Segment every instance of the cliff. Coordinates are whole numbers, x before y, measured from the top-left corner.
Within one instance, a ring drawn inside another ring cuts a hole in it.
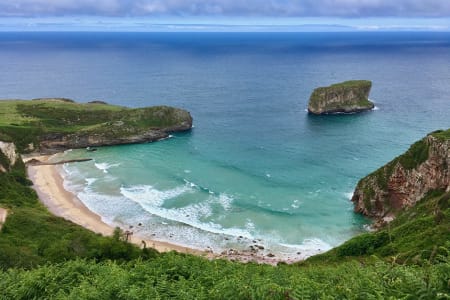
[[[350,113],[359,112],[372,109],[374,108],[374,104],[368,100],[369,95],[372,84],[371,81],[363,80],[354,80],[352,81],[347,81],[329,86],[330,87],[320,87],[315,89],[311,95],[308,106],[308,112],[314,114],[320,115],[321,114],[346,113]]]
[[[397,213],[405,208],[412,207],[429,192],[433,190],[437,190],[450,191],[450,174],[449,170],[450,160],[450,129],[443,131],[437,131],[430,134],[421,140],[412,145],[407,152],[393,160],[384,166],[360,180],[354,192],[352,199],[355,211],[361,213],[374,219],[380,223],[391,221]]]
[[[6,141],[14,141],[20,152],[28,152],[33,151],[50,152],[73,148],[82,148],[90,146],[100,146],[149,142],[168,137],[169,133],[188,130],[192,128],[192,118],[189,112],[181,109],[165,106],[159,106],[134,109],[97,102],[89,103],[76,103],[70,99],[59,98],[55,99],[38,99],[30,101],[22,100],[0,100],[0,139]]]
[[[14,143],[11,143],[0,141],[0,172],[6,172],[10,170],[15,164],[19,156],[16,150]]]

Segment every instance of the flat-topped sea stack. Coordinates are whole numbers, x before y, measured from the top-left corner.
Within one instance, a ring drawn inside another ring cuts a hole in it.
[[[339,83],[326,87],[319,87],[314,90],[310,97],[308,108],[309,113],[317,115],[341,113],[354,113],[374,109],[374,104],[370,101],[368,99],[372,84],[371,81],[365,80],[352,80]]]
[[[72,148],[79,148],[147,142],[154,141],[168,137],[170,132],[174,132],[190,130],[192,126],[192,118],[189,112],[185,110],[167,106],[159,106],[139,108],[130,108],[106,104],[105,102],[77,103],[69,99],[61,98],[54,98],[50,99],[20,100],[0,100],[0,140],[7,142],[14,141],[20,152],[35,152],[50,153]]]

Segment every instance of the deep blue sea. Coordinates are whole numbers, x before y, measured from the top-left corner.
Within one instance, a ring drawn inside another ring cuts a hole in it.
[[[108,223],[126,228],[132,224],[135,234],[201,249],[211,247],[216,253],[229,248],[246,249],[254,240],[279,257],[301,257],[329,249],[363,230],[368,221],[353,212],[350,197],[358,180],[405,151],[409,145],[431,131],[450,127],[450,33],[369,33],[349,33],[0,33],[0,98],[66,97],[79,101],[103,100],[110,103],[135,107],[165,104],[188,109],[193,116],[195,128],[189,133],[175,134],[170,139],[153,143],[102,148],[94,153],[76,150],[63,154],[68,157],[92,157],[95,161],[64,166],[65,186]],[[313,88],[351,79],[366,79],[374,81],[370,99],[376,103],[376,110],[360,114],[317,117],[308,115],[305,109]]]

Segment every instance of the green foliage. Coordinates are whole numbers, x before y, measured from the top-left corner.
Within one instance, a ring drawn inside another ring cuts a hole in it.
[[[429,192],[426,196],[413,207],[399,213],[393,221],[376,232],[371,232],[362,234],[353,238],[341,245],[324,254],[313,257],[307,260],[313,262],[334,262],[339,261],[344,257],[366,257],[373,254],[386,259],[409,263],[420,264],[425,260],[428,260],[435,251],[447,253],[445,249],[450,249],[450,203],[450,192],[445,193],[443,190],[435,190]]]
[[[374,253],[376,248],[378,248],[389,243],[389,234],[384,231],[377,233],[368,233],[362,234],[353,238],[346,242],[344,244],[337,248],[337,255],[342,257],[343,256],[357,256],[370,255]]]
[[[40,299],[45,298],[68,299],[247,299],[420,299],[447,299],[450,295],[448,281],[450,277],[450,257],[443,257],[439,263],[430,264],[425,267],[395,265],[375,259],[365,263],[354,261],[346,262],[336,265],[283,265],[276,267],[253,264],[241,264],[218,260],[211,261],[198,257],[181,255],[174,253],[165,253],[150,261],[136,260],[126,263],[119,263],[107,261],[100,263],[83,260],[76,260],[63,263],[43,266],[30,271],[16,269],[0,272],[0,299]]]
[[[1,150],[0,152],[0,166],[1,166],[6,170],[8,170],[10,165],[10,161],[9,160],[6,156]]]
[[[336,88],[369,88],[372,86],[372,82],[368,80],[348,80],[350,81],[346,81],[339,83],[333,84],[329,87]]]
[[[448,130],[440,130],[434,131],[431,135],[443,141],[450,140],[450,129],[446,129]]]
[[[406,169],[410,170],[415,168],[419,165],[424,162],[428,159],[429,146],[424,138],[421,140],[415,143],[409,148],[407,152],[400,156],[399,159],[400,164]]]

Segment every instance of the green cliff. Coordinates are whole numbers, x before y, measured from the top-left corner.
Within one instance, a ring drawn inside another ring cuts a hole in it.
[[[124,107],[105,104],[101,102],[83,103],[76,103],[70,99],[59,98],[55,99],[38,99],[30,101],[24,100],[0,100],[0,141],[14,141],[20,152],[36,151],[47,152],[62,150],[70,148],[81,148],[91,146],[98,146],[148,142],[166,138],[170,132],[189,130],[192,126],[192,118],[188,112],[184,110],[166,106],[159,106],[133,109]]]
[[[363,80],[353,80],[351,81],[347,81],[329,86],[316,88],[311,95],[308,106],[308,113],[317,114],[350,113],[359,112],[372,109],[374,108],[374,104],[368,100],[369,95],[372,84],[371,81]]]
[[[360,180],[355,190],[352,200],[355,206],[355,211],[376,219],[376,221],[381,222],[392,220],[395,216],[397,212],[413,206],[425,196],[430,190],[439,190],[450,191],[450,173],[449,169],[450,161],[450,128],[445,131],[437,131],[430,134],[421,140],[413,144],[406,152],[379,169]]]

